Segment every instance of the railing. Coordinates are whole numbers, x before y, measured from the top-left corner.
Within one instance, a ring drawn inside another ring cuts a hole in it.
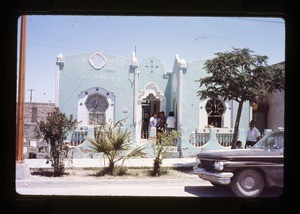
[[[200,147],[206,144],[209,139],[209,133],[202,132],[204,133],[196,133],[195,135],[195,139],[194,143],[191,144],[193,144],[197,147]]]
[[[86,140],[88,132],[84,130],[76,130],[74,131],[73,131],[69,140],[70,141],[70,145],[73,146],[77,146],[84,142]]]
[[[219,142],[219,144],[225,147],[231,147],[233,137],[233,133],[217,133],[216,136]]]
[[[141,135],[141,139],[148,139],[149,134],[148,131],[142,131]]]
[[[196,132],[196,133],[191,134],[190,139],[190,143],[195,146],[197,147],[201,147],[203,146],[209,141],[210,137],[210,128],[205,128],[201,129],[197,129]],[[216,136],[215,137],[220,145],[224,147],[230,147],[232,142],[233,134],[233,129],[223,128],[215,128],[216,130],[217,131],[212,133],[213,134],[215,133]]]

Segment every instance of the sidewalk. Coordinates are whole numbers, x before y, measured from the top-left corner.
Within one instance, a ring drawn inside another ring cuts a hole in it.
[[[71,163],[67,162],[66,161],[65,168],[79,169],[104,167],[104,163],[103,158],[75,158]],[[193,167],[195,164],[195,158],[167,158],[162,160],[161,168],[162,167],[183,168],[188,167],[186,168]],[[124,166],[129,167],[138,168],[153,167],[153,162],[154,158],[133,158],[125,160],[124,165]],[[47,159],[24,159],[25,163],[28,164],[29,168],[32,169],[45,169],[52,168],[50,163],[46,163]],[[105,161],[106,166],[108,162],[107,160],[106,160]]]

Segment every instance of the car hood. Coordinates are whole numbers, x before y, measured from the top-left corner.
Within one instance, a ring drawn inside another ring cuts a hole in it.
[[[254,160],[258,161],[260,160],[262,161],[268,159],[282,159],[283,157],[283,151],[279,150],[274,150],[254,149],[234,149],[230,150],[216,150],[204,151],[197,154],[197,158],[204,159],[225,160]]]

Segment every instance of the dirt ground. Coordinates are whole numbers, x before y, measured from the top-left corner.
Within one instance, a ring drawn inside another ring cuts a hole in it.
[[[110,175],[106,174],[100,169],[66,169],[64,175],[59,178],[74,179],[78,178],[85,179],[93,179],[91,180],[98,179],[139,179],[150,178],[157,179],[155,178],[164,179],[174,179],[195,178],[198,176],[193,173],[193,171],[191,168],[183,168],[179,169],[169,168],[162,168],[159,176],[153,177],[150,173],[154,170],[151,168],[127,168],[126,170],[118,175]],[[53,169],[41,170],[31,170],[32,177],[37,178],[53,177]]]

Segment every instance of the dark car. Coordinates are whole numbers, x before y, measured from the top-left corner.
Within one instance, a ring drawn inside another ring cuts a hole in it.
[[[268,133],[258,142],[252,147],[247,149],[214,150],[197,153],[196,164],[194,167],[194,172],[202,179],[210,181],[214,186],[219,187],[224,185],[228,185],[236,196],[241,197],[255,197],[259,196],[265,187],[273,187],[271,186],[283,187],[284,163],[284,130],[276,130]]]

